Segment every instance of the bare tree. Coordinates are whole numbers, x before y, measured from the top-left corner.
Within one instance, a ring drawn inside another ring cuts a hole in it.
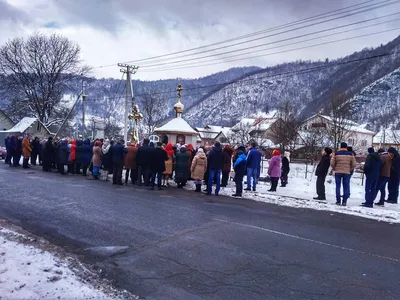
[[[279,145],[282,151],[289,149],[292,149],[298,136],[298,131],[301,123],[296,117],[296,112],[294,107],[290,101],[281,101],[280,105],[276,116],[278,119],[271,128],[269,133],[271,140],[275,143]]]
[[[66,38],[55,34],[48,36],[37,33],[26,39],[18,38],[11,40],[0,48],[0,74],[3,75],[2,89],[5,93],[4,98],[13,100],[10,109],[11,113],[21,110],[26,115],[36,117],[47,126],[61,123],[63,119],[60,102],[69,82],[76,79],[84,74],[88,73],[88,68],[81,65],[80,54],[81,51],[79,46]]]
[[[236,125],[231,128],[230,132],[227,137],[227,140],[232,144],[236,144],[245,145],[249,142],[250,138],[250,134],[252,127],[250,122],[241,121]]]
[[[346,141],[349,135],[349,130],[351,126],[351,121],[348,120],[351,116],[351,104],[344,93],[334,93],[331,98],[329,109],[330,124],[326,127],[327,133],[331,140],[332,145],[334,148],[336,150],[340,142]]]
[[[140,103],[140,109],[143,114],[143,121],[142,119],[143,127],[143,134],[148,136],[152,134],[157,126],[159,126],[161,121],[163,120],[166,115],[166,111],[165,102],[159,95],[152,91],[141,95],[138,100]]]

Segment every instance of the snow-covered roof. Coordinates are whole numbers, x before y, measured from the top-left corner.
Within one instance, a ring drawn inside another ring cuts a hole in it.
[[[278,118],[260,118],[256,120],[255,120],[252,126],[251,130],[264,131],[268,130],[277,120],[278,122]]]
[[[5,131],[1,131],[1,132],[18,133],[22,133],[24,132],[37,121],[37,118],[25,117],[20,121],[15,125],[15,126],[10,129]]]
[[[242,118],[242,119],[230,129],[233,129],[231,130],[240,129],[241,126],[252,126],[253,124],[257,119],[258,118]]]
[[[220,126],[210,125],[206,125],[203,127],[199,127],[195,128],[198,133],[199,131],[199,134],[201,138],[214,139],[222,132],[225,136],[228,134],[231,128],[229,127]]]
[[[171,120],[164,125],[154,130],[156,132],[175,132],[193,134],[198,134],[198,132],[193,129],[184,119],[178,117]]]
[[[395,145],[396,144],[400,144],[400,130],[395,130],[387,129],[384,131],[382,130],[377,133],[374,137],[373,140],[373,144],[391,144]]]
[[[373,135],[375,135],[375,132],[368,130],[365,128],[366,124],[362,125],[359,124],[351,120],[345,119],[343,120],[341,120],[341,122],[345,127],[346,130],[349,131],[357,132],[362,133]],[[329,116],[320,114],[316,114],[309,118],[304,122],[306,122],[318,116],[323,118],[332,123],[334,120]]]

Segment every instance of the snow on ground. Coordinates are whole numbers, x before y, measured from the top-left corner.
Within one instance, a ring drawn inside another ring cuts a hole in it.
[[[312,198],[316,196],[316,179],[314,172],[313,166],[308,166],[307,179],[305,177],[305,165],[292,163],[288,183],[287,187],[281,188],[278,184],[277,192],[268,192],[270,185],[269,183],[260,182],[257,186],[257,192],[248,192],[244,191],[243,197],[251,200],[268,203],[299,208],[305,208],[317,210],[331,211],[337,213],[347,214],[362,217],[393,223],[400,223],[400,207],[396,204],[389,204],[385,203],[385,207],[380,207],[368,208],[359,206],[364,200],[364,186],[362,186],[362,175],[356,172],[351,179],[351,196],[347,203],[346,207],[336,206],[335,187],[334,176],[328,175],[326,181],[326,193],[327,201],[317,201]],[[230,180],[227,188],[221,188],[220,195],[232,196],[235,192],[235,183]],[[261,176],[266,176],[268,164],[264,162],[264,168]],[[192,182],[186,187],[189,189],[195,189]],[[381,196],[379,193],[377,199]]]
[[[4,222],[0,222],[0,299],[102,299],[106,300],[117,299],[138,299],[137,297],[131,296],[124,292],[117,292],[102,282],[96,280],[94,274],[92,274],[80,264],[70,257],[66,257],[62,258],[54,253],[55,246],[51,246],[45,241],[24,233],[21,229],[12,228]],[[84,268],[85,279],[78,277],[75,272],[81,272]]]

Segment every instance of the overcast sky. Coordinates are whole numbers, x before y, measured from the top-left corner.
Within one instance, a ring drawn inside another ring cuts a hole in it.
[[[66,36],[80,45],[82,49],[82,59],[88,64],[94,67],[141,59],[209,44],[306,18],[322,13],[359,3],[366,0],[181,0],[0,0],[0,45],[15,37],[25,37],[35,32],[51,33],[55,32]],[[273,44],[264,47],[273,49],[233,58],[225,58],[227,60],[278,52],[309,45],[391,29],[398,29],[387,33],[364,37],[333,44],[232,62],[214,64],[216,62],[224,62],[223,58],[217,61],[212,57],[174,64],[145,68],[144,62],[137,64],[142,67],[134,78],[151,79],[203,76],[233,67],[255,65],[264,67],[287,61],[302,59],[320,59],[340,57],[366,47],[376,46],[394,39],[400,34],[400,20],[291,46],[281,47],[286,43],[300,41],[300,39]],[[393,13],[400,12],[400,3],[307,28],[273,36],[254,42],[224,49],[218,52],[223,52],[261,44],[274,42],[296,36]],[[96,77],[120,77],[119,67],[94,68],[93,73]],[[400,14],[371,22],[324,33],[327,34],[400,18]],[[164,63],[195,58],[193,56],[168,60],[146,61],[146,65]],[[187,68],[187,64],[201,64],[202,60],[206,64],[213,64],[209,66]],[[144,71],[161,68],[170,70],[147,72]],[[200,56],[213,55],[219,51],[205,53]],[[182,65],[186,68],[171,70]],[[308,38],[319,37],[324,34],[306,37]],[[374,3],[384,1],[375,0]]]

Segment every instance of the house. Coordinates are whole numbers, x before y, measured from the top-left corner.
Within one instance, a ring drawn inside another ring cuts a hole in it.
[[[228,135],[228,139],[231,144],[239,144],[246,145],[249,141],[251,139],[250,132],[252,124],[256,121],[256,118],[242,118],[240,121],[233,126],[231,128],[227,134]]]
[[[206,125],[203,127],[198,127],[194,129],[198,132],[201,139],[201,145],[205,146],[208,145],[213,145],[214,143],[218,141],[218,142],[225,143],[228,139],[228,135],[231,128],[230,127],[218,126],[210,125]]]
[[[4,111],[0,109],[0,130],[4,131],[9,129],[13,127],[15,124],[10,118]]]
[[[253,140],[260,145],[265,144],[265,147],[276,146],[279,142],[278,138],[280,131],[285,130],[285,124],[283,120],[278,116],[277,111],[271,111],[266,117],[258,118],[254,121],[250,128],[249,134]]]
[[[36,118],[25,117],[11,128],[7,130],[0,131],[0,141],[3,143],[6,137],[11,134],[16,136],[27,135],[34,137],[45,138],[52,134],[43,123]]]
[[[346,142],[348,145],[353,147],[354,151],[366,151],[367,148],[372,146],[375,133],[365,128],[365,125],[361,125],[353,121],[344,119],[337,123],[337,127],[341,129],[343,141],[337,141],[338,143],[342,142]],[[332,132],[334,132],[335,122],[330,116],[320,114],[316,114],[303,122],[300,131],[310,133],[305,136],[312,137],[312,133],[318,135],[320,146],[323,147],[327,146],[338,147],[338,145],[333,145]],[[297,143],[300,143],[300,146],[307,145],[307,141],[301,138],[304,134],[299,136]],[[326,140],[330,140],[330,145],[326,145]]]
[[[389,147],[393,147],[400,151],[400,130],[385,129],[380,131],[374,136],[373,141],[373,146],[375,149],[384,148],[386,151]]]
[[[180,92],[178,86],[178,102],[174,105],[175,117],[171,120],[162,126],[154,129],[154,135],[158,136],[160,141],[163,143],[169,142],[173,144],[181,143],[182,144],[189,144],[196,145],[199,139],[199,133],[194,129],[182,118],[182,114],[184,110],[184,106],[181,102]]]

